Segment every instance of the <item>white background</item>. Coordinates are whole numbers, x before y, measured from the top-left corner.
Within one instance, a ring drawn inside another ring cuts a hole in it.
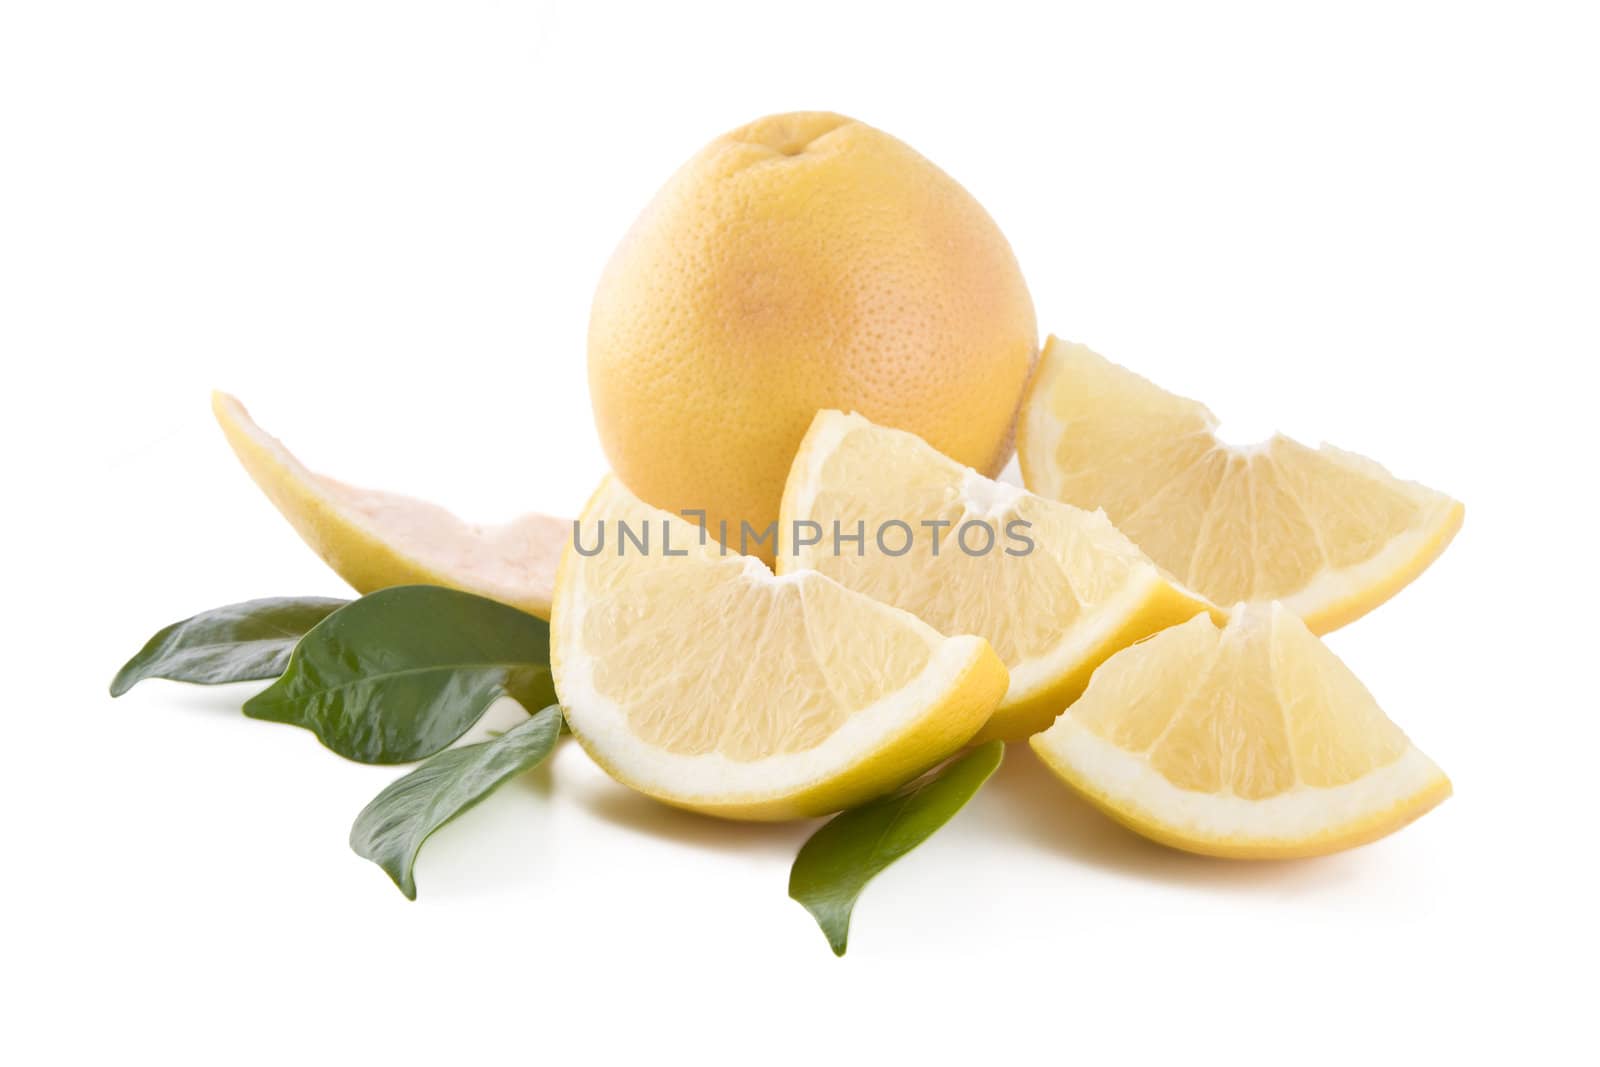
[[[143,1048],[163,1062],[864,1062],[891,1057],[979,1062],[1390,1062],[1455,1053],[1566,1063],[1593,1057],[1595,784],[1595,375],[1600,287],[1600,42],[1593,5],[1033,5],[368,3],[3,3],[0,13],[0,390],[5,478],[3,1000],[8,1063],[111,1061]],[[1212,405],[1240,440],[1275,429],[1357,450],[1467,502],[1465,531],[1421,580],[1331,642],[1395,718],[1454,778],[1456,797],[1400,835],[1350,854],[1291,865],[1227,865],[1148,846],[1070,800],[1021,748],[955,823],[868,888],[842,961],[785,893],[788,863],[810,828],[729,826],[661,808],[608,782],[571,746],[429,843],[414,905],[345,846],[349,819],[397,771],[345,764],[301,731],[242,719],[242,692],[149,683],[113,704],[105,682],[155,628],[200,609],[253,596],[343,592],[235,466],[206,409],[211,386],[229,388],[317,469],[438,500],[475,519],[575,510],[604,469],[585,398],[584,341],[589,295],[605,256],[657,185],[706,139],[763,113],[800,108],[840,109],[903,137],[964,183],[1003,226],[1029,277],[1042,325]]]

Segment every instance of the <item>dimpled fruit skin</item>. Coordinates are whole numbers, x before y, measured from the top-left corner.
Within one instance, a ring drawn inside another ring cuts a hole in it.
[[[742,519],[759,531],[776,520],[789,464],[817,409],[856,410],[878,424],[909,430],[960,462],[992,475],[1010,458],[1013,422],[1038,348],[1033,304],[1010,246],[987,213],[960,185],[902,142],[842,115],[808,112],[766,117],[715,140],[680,169],[650,203],[616,250],[598,285],[588,330],[589,379],[598,432],[614,470],[643,500],[668,510],[705,509],[713,533],[724,519],[735,536]]]

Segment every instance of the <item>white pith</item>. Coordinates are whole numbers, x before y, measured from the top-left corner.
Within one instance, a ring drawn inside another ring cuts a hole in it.
[[[987,478],[968,467],[964,472],[960,490],[967,516],[975,518],[997,520],[1007,518],[1014,510],[1018,501],[1027,493],[1023,488]]]
[[[1408,747],[1398,759],[1355,780],[1333,787],[1299,786],[1275,796],[1259,800],[1180,789],[1154,769],[1142,755],[1126,751],[1082,726],[1068,714],[1059,717],[1053,726],[1029,740],[1034,751],[1063,776],[1100,795],[1115,808],[1189,838],[1236,843],[1294,842],[1317,836],[1338,834],[1441,784],[1444,773],[1415,746]]]

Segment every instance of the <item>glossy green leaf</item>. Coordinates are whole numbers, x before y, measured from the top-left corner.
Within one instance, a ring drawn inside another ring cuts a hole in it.
[[[508,695],[531,711],[556,702],[549,666],[547,622],[486,598],[440,587],[419,585],[389,588],[363,597],[325,619],[300,640],[281,679],[244,704],[246,716],[305,727],[339,755],[363,763],[391,764],[419,760],[445,749],[477,721],[495,699]]]
[[[551,753],[561,732],[562,716],[558,706],[550,706],[490,741],[440,752],[383,790],[357,817],[350,833],[350,845],[357,854],[380,865],[409,900],[417,898],[413,872],[416,857],[427,838],[452,819],[474,806],[511,778],[538,765]]]
[[[316,597],[283,597],[252,600],[206,611],[161,629],[117,674],[109,686],[112,697],[121,696],[143,679],[158,678],[207,685],[275,678],[282,674],[298,639],[348,601]]]
[[[789,895],[812,913],[837,956],[845,954],[851,915],[858,896],[873,877],[928,838],[960,810],[999,766],[1004,754],[1003,742],[991,741],[889,795],[837,816],[815,833],[801,849],[791,871]]]

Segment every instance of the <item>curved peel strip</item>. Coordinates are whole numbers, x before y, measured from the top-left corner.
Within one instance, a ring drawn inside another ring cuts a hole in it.
[[[420,584],[444,586],[490,598],[543,618],[549,618],[556,567],[571,530],[568,521],[533,513],[501,525],[470,525],[437,505],[394,493],[352,487],[307,469],[277,440],[255,423],[239,400],[221,391],[212,394],[212,410],[231,447],[253,480],[318,556],[361,594],[398,585]]]

